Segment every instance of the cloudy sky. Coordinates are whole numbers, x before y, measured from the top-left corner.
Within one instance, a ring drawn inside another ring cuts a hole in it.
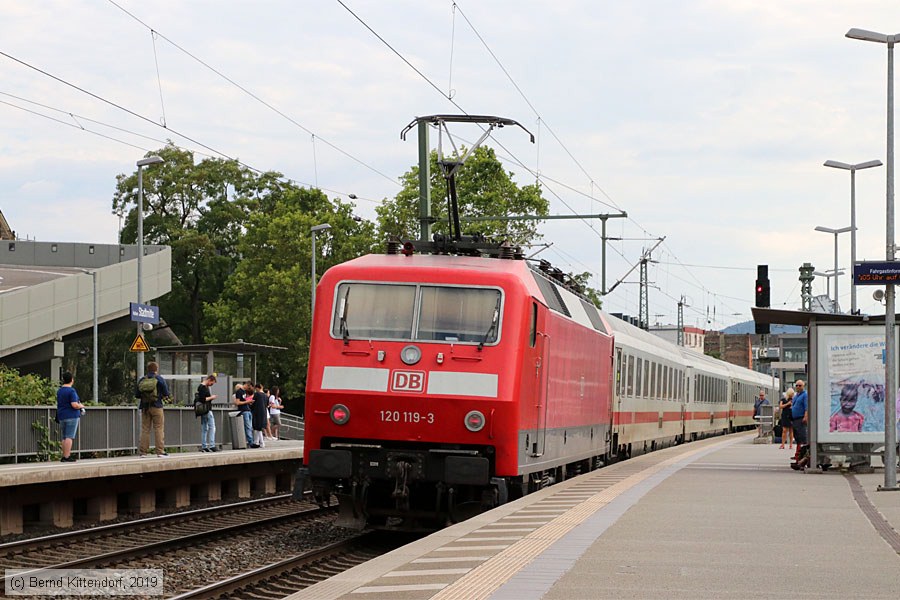
[[[610,220],[607,268],[608,287],[625,275],[657,237],[666,239],[652,254],[650,312],[653,322],[675,323],[678,298],[686,298],[685,323],[715,329],[750,318],[757,264],[769,264],[773,307],[799,308],[798,266],[808,261],[821,271],[833,269],[834,235],[813,231],[817,225],[838,229],[850,224],[850,173],[823,167],[825,159],[854,163],[886,158],[886,46],[844,37],[854,27],[889,33],[900,31],[900,3],[886,0],[765,0],[612,2],[605,0],[512,1],[430,0],[92,1],[0,0],[0,208],[20,238],[115,243],[119,222],[110,210],[116,175],[133,171],[136,159],[170,141],[203,156],[231,156],[257,169],[272,170],[345,200],[354,193],[359,216],[373,219],[375,205],[400,190],[396,179],[418,159],[414,134],[402,143],[398,133],[417,115],[466,112],[514,118],[539,137],[534,145],[521,130],[502,129],[491,142],[519,184],[531,183],[539,173],[553,215],[627,212],[630,218]],[[601,287],[600,224],[560,219],[541,227],[550,248],[541,254],[566,271],[595,272],[594,287]],[[857,173],[857,258],[885,259],[885,167]],[[638,314],[637,269],[607,299],[606,309]],[[858,302],[865,313],[884,312],[863,287]],[[840,236],[840,266],[849,266],[849,236]],[[839,281],[841,306],[850,308],[847,276]],[[477,136],[471,129],[457,129],[465,144]],[[825,278],[816,279],[814,293],[825,294]]]

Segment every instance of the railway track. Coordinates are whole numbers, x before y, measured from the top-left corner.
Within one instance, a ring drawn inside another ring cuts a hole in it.
[[[0,544],[0,569],[26,569],[35,572],[45,569],[77,569],[100,568],[131,569],[161,568],[165,574],[165,596],[177,598],[281,598],[409,542],[407,537],[377,532],[360,533],[332,526],[337,507],[321,508],[311,503],[293,501],[289,494],[275,497],[191,511]]]
[[[332,513],[334,509],[321,509],[309,503],[292,501],[290,494],[273,497],[143,519],[8,543],[0,545],[0,569],[62,569],[95,567],[119,564],[133,558],[205,541],[214,538],[237,534],[250,527],[260,528],[280,524],[286,520],[306,520],[324,517]]]
[[[222,580],[169,598],[172,600],[209,600],[221,598],[252,598],[256,600],[279,599],[340,573],[408,543],[409,540],[395,534],[386,534],[382,532],[368,532],[267,565]]]

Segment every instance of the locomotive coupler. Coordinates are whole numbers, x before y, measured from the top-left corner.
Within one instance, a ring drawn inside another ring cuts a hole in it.
[[[409,475],[412,465],[406,461],[398,461],[395,466],[395,487],[391,497],[395,499],[397,508],[401,510],[408,510],[409,506],[409,492],[408,481]]]

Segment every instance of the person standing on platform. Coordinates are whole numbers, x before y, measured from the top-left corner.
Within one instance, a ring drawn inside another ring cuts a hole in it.
[[[781,413],[780,422],[782,428],[782,432],[780,449],[784,449],[784,443],[787,438],[789,444],[788,448],[793,450],[793,436],[792,421],[793,423],[792,410],[793,401],[795,394],[794,389],[792,388],[787,390],[780,402]]]
[[[253,402],[252,395],[248,396],[248,392],[249,382],[236,386],[234,394],[233,403],[243,419],[244,431],[246,442],[249,448],[253,442],[252,433],[252,421],[251,406]]]
[[[211,394],[210,387],[216,383],[217,379],[215,375],[211,374],[198,386],[197,397],[197,401],[206,404],[206,412],[200,415],[201,433],[201,452],[218,452],[215,440],[216,431],[215,416],[212,410],[212,403],[217,397],[217,395]]]
[[[62,385],[57,392],[57,420],[60,424],[62,455],[61,462],[76,462],[76,458],[71,456],[73,442],[76,435],[80,419],[84,410],[84,406],[80,401],[78,394],[74,387],[74,378],[71,372],[66,371],[62,376]]]
[[[255,386],[255,391],[253,395],[252,414],[253,442],[250,446],[252,448],[260,448],[265,447],[264,432],[268,424],[268,397],[263,391],[263,385],[258,382]]]
[[[753,415],[754,418],[757,422],[758,437],[762,437],[762,423],[759,418],[761,410],[761,406],[770,404],[765,394],[765,390],[760,390],[758,397],[754,404]]]
[[[273,387],[271,391],[272,393],[269,400],[269,414],[270,424],[272,431],[272,439],[277,440],[279,435],[279,431],[281,422],[280,417],[281,412],[284,407],[281,398],[280,387]]]
[[[795,394],[792,405],[792,427],[797,447],[794,460],[799,459],[801,452],[801,446],[808,444],[807,432],[808,418],[808,397],[804,380],[797,380],[795,384]]]
[[[141,432],[139,453],[142,458],[149,454],[149,440],[151,426],[154,432],[154,449],[158,457],[168,457],[164,441],[164,402],[170,395],[166,381],[158,373],[159,367],[156,362],[149,362],[146,367],[147,374],[138,382],[134,396],[140,400],[139,406],[141,413]]]

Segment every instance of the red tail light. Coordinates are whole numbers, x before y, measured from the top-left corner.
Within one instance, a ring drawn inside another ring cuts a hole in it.
[[[480,411],[470,411],[465,417],[464,421],[467,429],[472,432],[480,431],[485,426],[485,417]]]
[[[349,421],[350,415],[350,411],[345,405],[337,404],[332,407],[330,415],[332,420],[335,424],[341,425],[345,424]]]

